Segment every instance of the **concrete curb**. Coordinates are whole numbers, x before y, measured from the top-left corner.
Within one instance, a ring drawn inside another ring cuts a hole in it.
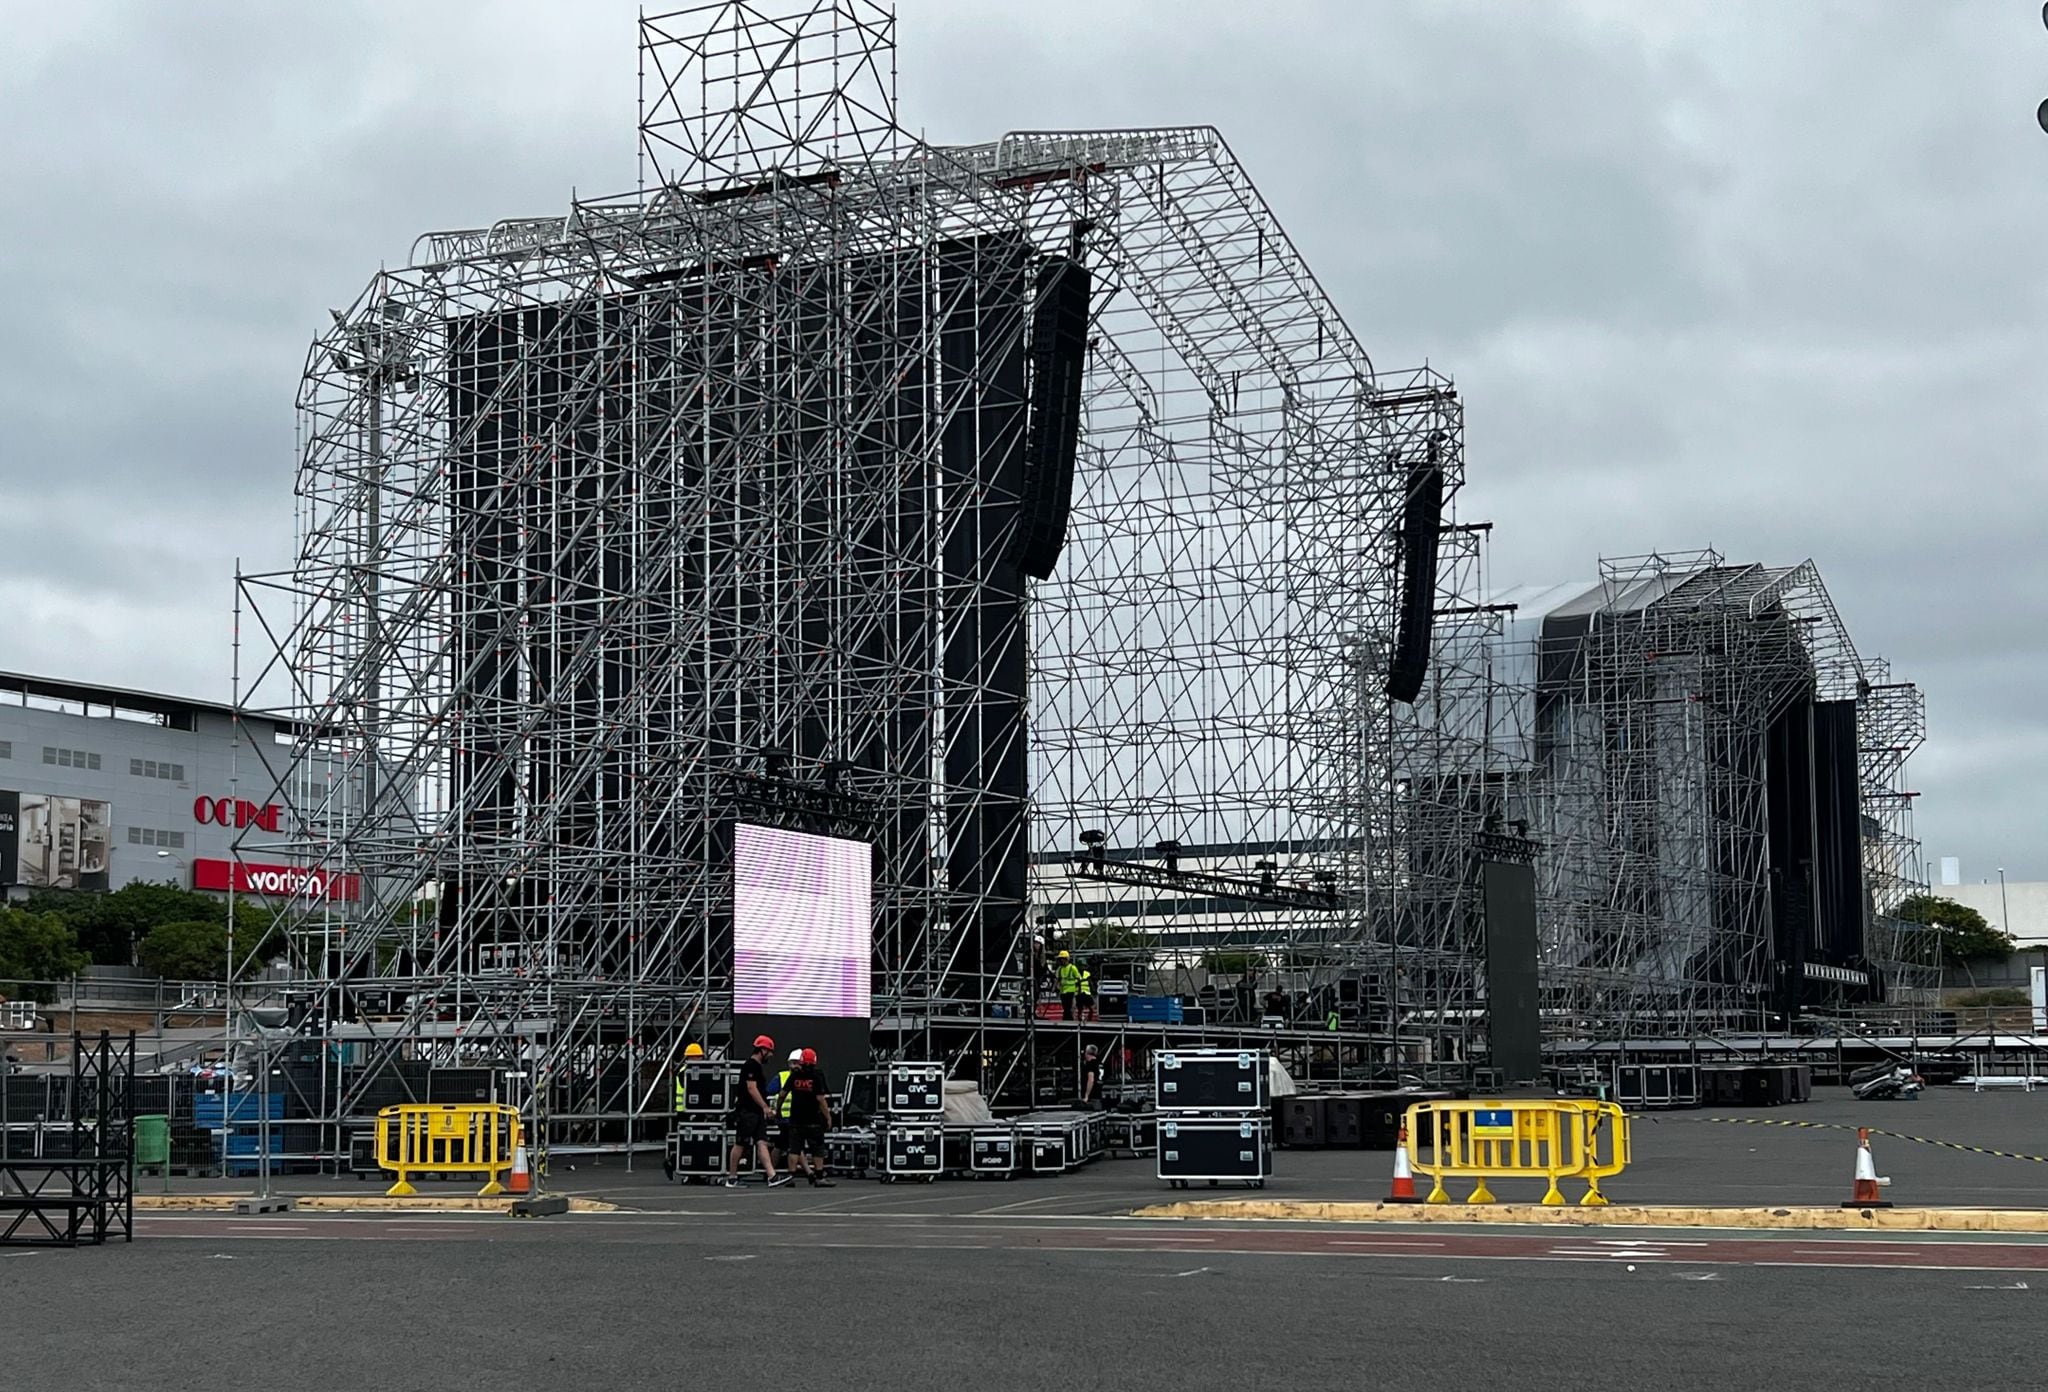
[[[297,1211],[387,1213],[410,1212],[481,1212],[510,1213],[515,1200],[511,1197],[447,1196],[319,1195],[295,1197]],[[137,1211],[233,1212],[237,1203],[248,1201],[248,1194],[137,1194],[134,1201]],[[599,1199],[573,1198],[568,1200],[569,1212],[618,1212],[620,1206]]]
[[[1583,1225],[1631,1227],[1884,1231],[2031,1232],[2048,1233],[2048,1210],[1903,1208],[1883,1209],[1794,1208],[1726,1208],[1667,1206],[1547,1207],[1529,1204],[1441,1205],[1266,1200],[1177,1201],[1136,1209],[1133,1217],[1338,1223]]]

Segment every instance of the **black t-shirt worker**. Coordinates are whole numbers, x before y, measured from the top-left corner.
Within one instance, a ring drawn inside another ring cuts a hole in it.
[[[785,1087],[785,1094],[789,1099],[789,1143],[786,1157],[792,1172],[803,1171],[813,1187],[833,1187],[833,1181],[825,1177],[823,1163],[825,1131],[832,1125],[827,1080],[818,1064],[816,1051],[807,1047],[801,1051],[800,1063],[791,1073]]]
[[[1080,1108],[1084,1110],[1096,1110],[1102,1108],[1101,1091],[1101,1076],[1102,1070],[1098,1047],[1089,1044],[1085,1050],[1080,1066],[1078,1097]]]
[[[771,1109],[766,1090],[767,1066],[776,1045],[771,1037],[763,1035],[754,1039],[752,1052],[741,1068],[738,1094],[732,1115],[735,1141],[729,1152],[726,1187],[738,1187],[742,1182],[738,1174],[739,1159],[748,1145],[755,1146],[759,1163],[770,1187],[788,1184],[791,1176],[776,1174],[767,1135]]]

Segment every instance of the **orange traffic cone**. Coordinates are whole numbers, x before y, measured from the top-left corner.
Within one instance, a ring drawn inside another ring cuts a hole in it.
[[[522,1130],[516,1132],[512,1166],[506,1191],[515,1195],[524,1195],[532,1193],[532,1181]]]
[[[1880,1187],[1889,1183],[1889,1179],[1880,1179],[1876,1174],[1873,1157],[1869,1145],[1869,1128],[1858,1128],[1858,1144],[1852,1200],[1839,1205],[1845,1209],[1887,1208],[1894,1206],[1880,1196]]]
[[[1386,1202],[1397,1203],[1416,1203],[1422,1201],[1417,1194],[1407,1146],[1407,1131],[1405,1125],[1397,1132],[1397,1143],[1394,1154],[1394,1167],[1391,1191]]]

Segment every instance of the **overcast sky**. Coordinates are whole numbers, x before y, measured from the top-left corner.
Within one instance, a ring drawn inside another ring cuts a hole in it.
[[[2048,584],[2043,231],[2048,228],[2048,141],[2032,115],[2048,88],[2048,35],[2032,2],[1644,3],[950,3],[912,0],[900,12],[901,116],[939,142],[981,140],[1012,128],[1208,123],[1220,127],[1380,365],[1429,362],[1456,378],[1468,406],[1469,516],[1493,519],[1498,583],[1591,577],[1598,557],[1711,546],[1738,560],[1817,560],[1860,645],[1926,689],[1932,738],[1912,768],[1928,855],[1961,855],[1966,877],[2048,878]],[[0,667],[226,698],[233,571],[289,564],[295,385],[310,335],[383,263],[402,264],[417,232],[562,211],[570,194],[629,190],[636,180],[634,6],[594,0],[278,5],[65,3],[8,6],[0,70]]]

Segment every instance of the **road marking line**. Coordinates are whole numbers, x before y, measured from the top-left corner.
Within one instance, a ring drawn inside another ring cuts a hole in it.
[[[1328,1240],[1330,1245],[1341,1246],[1355,1246],[1363,1248],[1416,1248],[1441,1249],[1446,1245],[1442,1242],[1417,1239],[1413,1240],[1393,1238],[1385,1239],[1334,1238]]]

